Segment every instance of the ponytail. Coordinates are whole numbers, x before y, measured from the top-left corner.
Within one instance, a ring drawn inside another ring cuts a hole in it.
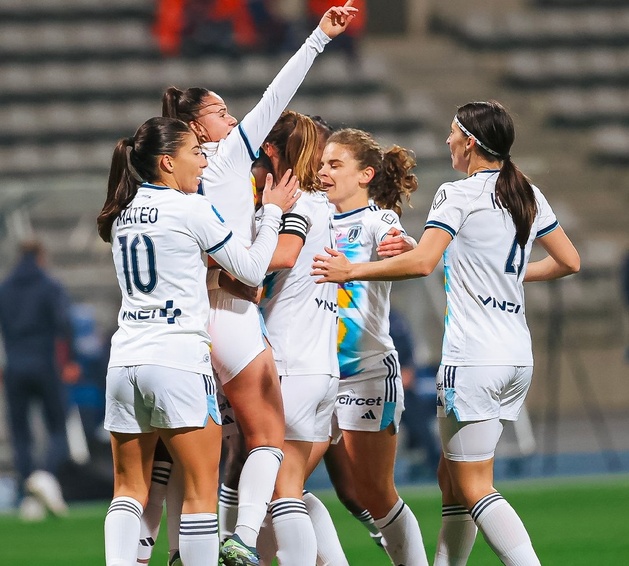
[[[495,187],[496,201],[498,205],[508,211],[513,221],[516,231],[516,239],[520,247],[524,248],[530,236],[531,228],[537,213],[537,204],[532,186],[528,180],[517,167],[508,156],[503,162]]]
[[[98,235],[106,242],[111,242],[111,231],[115,218],[126,208],[136,195],[138,187],[141,181],[131,163],[134,141],[133,137],[120,139],[114,150],[111,163],[106,200],[97,220]]]
[[[402,211],[402,197],[410,207],[410,196],[418,187],[418,181],[416,176],[412,171],[416,165],[416,161],[412,152],[402,147],[395,145],[384,153],[382,172],[380,179],[374,179],[370,185],[370,197],[382,208],[393,210],[401,217]]]

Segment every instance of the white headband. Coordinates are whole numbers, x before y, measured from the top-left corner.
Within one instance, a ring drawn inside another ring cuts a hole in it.
[[[486,144],[482,142],[473,134],[466,128],[462,124],[456,115],[454,117],[454,121],[461,130],[466,136],[472,137],[475,141],[481,148],[489,153],[494,156],[502,160],[504,157],[499,153],[489,148]]]

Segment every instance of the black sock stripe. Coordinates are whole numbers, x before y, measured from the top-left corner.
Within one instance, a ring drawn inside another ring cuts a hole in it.
[[[387,527],[393,523],[398,517],[402,512],[406,506],[406,505],[403,501],[402,504],[400,508],[396,514],[394,516],[387,524],[380,528],[380,530]]]
[[[476,521],[481,514],[490,506],[494,503],[498,501],[504,499],[499,492],[494,492],[484,497],[475,504],[470,511],[472,518]]]

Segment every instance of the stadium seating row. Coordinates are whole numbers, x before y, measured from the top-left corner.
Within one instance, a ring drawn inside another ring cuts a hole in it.
[[[482,49],[543,49],[549,47],[580,47],[626,45],[629,41],[629,10],[625,4],[624,8],[582,10],[578,11],[562,9],[526,12],[516,11],[507,11],[487,13],[479,13],[467,19],[447,18],[437,15],[433,18],[432,25],[435,30],[446,30],[470,47]]]

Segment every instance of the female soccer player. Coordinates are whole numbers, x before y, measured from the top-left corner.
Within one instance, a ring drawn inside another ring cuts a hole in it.
[[[333,247],[333,236],[331,228],[331,208],[317,175],[319,159],[317,129],[311,118],[295,112],[285,111],[267,137],[262,147],[271,163],[276,177],[291,167],[299,179],[302,196],[295,208],[284,215],[277,247],[269,268],[272,273],[266,277],[261,307],[281,381],[286,427],[284,450],[285,456],[278,474],[273,500],[269,508],[278,550],[278,563],[285,566],[315,565],[317,552],[316,537],[302,496],[306,466],[314,442],[327,441],[338,383],[338,363],[336,355],[336,284],[318,286],[310,275],[311,256],[323,246]]]
[[[255,551],[246,547],[254,547],[260,526],[264,518],[283,455],[284,423],[280,385],[272,353],[262,333],[258,309],[253,303],[237,298],[220,288],[210,292],[211,310],[209,332],[213,339],[213,363],[224,391],[231,404],[244,436],[249,455],[243,468],[238,491],[238,518],[235,534],[224,546],[223,558],[228,565],[241,564],[227,555],[240,554],[244,564],[256,564]],[[197,134],[208,157],[208,165],[204,170],[199,190],[212,200],[243,245],[250,246],[255,234],[254,209],[250,168],[260,146],[303,80],[315,58],[330,40],[344,31],[357,13],[350,0],[343,7],[331,7],[323,16],[319,25],[296,54],[287,63],[270,85],[259,103],[239,124],[228,112],[224,100],[215,93],[203,88],[190,88],[183,92],[171,87],[163,95],[163,114],[185,120]]]
[[[119,328],[113,337],[107,377],[105,428],[110,431],[114,465],[114,495],[105,520],[105,547],[107,565],[133,566],[136,562],[140,520],[148,493],[153,453],[159,436],[183,471],[184,496],[179,541],[182,559],[187,566],[205,566],[218,560],[216,498],[221,432],[210,359],[210,339],[206,329],[209,306],[206,288],[206,270],[201,254],[202,250],[248,285],[257,285],[264,275],[276,245],[281,213],[295,203],[298,197],[296,179],[284,178],[277,188],[265,191],[262,224],[255,243],[247,250],[233,235],[209,200],[194,193],[206,162],[196,137],[185,122],[168,118],[153,118],[142,124],[133,137],[119,140],[113,155],[106,200],[97,222],[100,238],[112,244],[113,257],[123,301],[118,319]]]
[[[493,486],[494,451],[502,430],[501,420],[516,420],[530,385],[533,364],[531,340],[525,317],[523,282],[555,279],[577,272],[581,266],[578,253],[558,223],[544,195],[524,177],[512,161],[510,151],[515,135],[513,120],[498,102],[471,102],[457,109],[447,141],[454,169],[468,174],[465,179],[442,185],[436,193],[422,237],[416,249],[378,263],[352,263],[334,249],[315,258],[313,274],[321,276],[320,281],[345,283],[356,280],[391,280],[430,275],[443,255],[447,304],[442,362],[437,377],[437,408],[443,454],[438,473],[443,501],[442,522],[435,565],[466,564],[478,528],[505,565],[535,565],[539,563],[527,532],[516,512]],[[542,260],[528,263],[534,240],[538,240],[548,255]]]
[[[335,410],[350,465],[358,499],[368,510],[386,540],[385,548],[395,564],[416,565],[428,564],[418,523],[415,517],[399,496],[394,484],[394,465],[397,443],[397,432],[403,407],[403,393],[399,364],[388,326],[390,282],[355,282],[338,288],[339,320],[338,349],[341,377]],[[368,261],[378,258],[378,246],[393,227],[403,232],[399,219],[401,200],[417,189],[417,180],[412,171],[416,161],[408,151],[396,145],[385,152],[368,133],[359,130],[343,129],[331,135],[324,150],[319,176],[330,200],[336,207],[333,223],[338,251],[354,259]]]

